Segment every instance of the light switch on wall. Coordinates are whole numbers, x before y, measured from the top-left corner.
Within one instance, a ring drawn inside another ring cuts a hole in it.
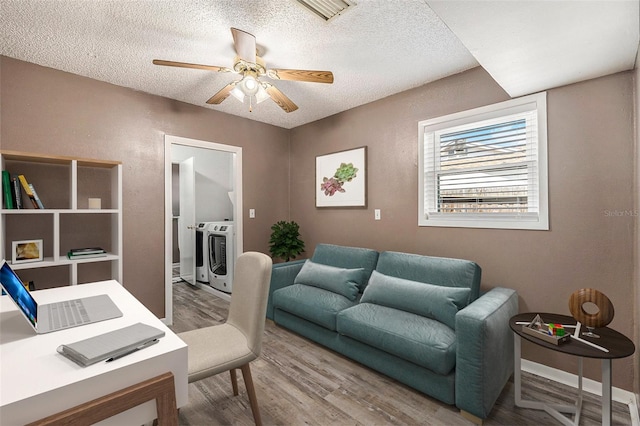
[[[255,209],[249,209],[249,218],[255,218]]]
[[[374,219],[377,220],[381,220],[381,213],[380,209],[375,209],[374,212]]]

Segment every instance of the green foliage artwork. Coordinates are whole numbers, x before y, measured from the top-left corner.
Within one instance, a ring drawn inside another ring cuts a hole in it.
[[[324,177],[320,187],[326,196],[333,196],[337,192],[345,192],[343,186],[345,182],[349,182],[357,177],[358,168],[354,167],[353,163],[341,163],[333,177],[328,178]]]

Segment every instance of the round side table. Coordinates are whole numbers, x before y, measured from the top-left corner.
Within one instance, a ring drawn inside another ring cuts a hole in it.
[[[510,318],[509,325],[515,334],[514,345],[514,371],[515,403],[518,407],[543,410],[565,425],[578,425],[582,406],[582,358],[591,358],[602,359],[602,424],[607,426],[611,425],[611,394],[612,360],[627,357],[634,353],[635,347],[632,341],[621,333],[607,327],[595,329],[600,338],[593,338],[585,336],[580,336],[583,340],[593,343],[596,347],[572,338],[566,342],[556,345],[522,332],[523,324],[530,323],[538,313],[523,313]],[[529,400],[522,400],[521,395],[521,342],[522,338],[545,348],[578,357],[578,386],[579,390],[578,399],[574,405],[553,404]],[[569,335],[574,333],[576,322],[571,316],[549,313],[539,313],[542,320],[548,323],[561,324],[568,328]],[[574,414],[573,422],[562,413]]]

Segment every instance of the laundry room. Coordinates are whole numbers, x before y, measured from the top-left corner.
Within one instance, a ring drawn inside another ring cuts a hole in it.
[[[234,161],[234,153],[220,150],[175,144],[171,145],[172,174],[173,246],[173,282],[185,281],[189,284],[203,288],[222,296],[232,294],[233,266],[236,255],[235,245],[236,235],[234,223],[235,184]]]

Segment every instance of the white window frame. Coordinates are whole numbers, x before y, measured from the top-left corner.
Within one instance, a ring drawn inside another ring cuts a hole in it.
[[[547,119],[546,92],[544,92],[499,103],[418,122],[419,168],[418,190],[419,194],[418,213],[418,226],[479,228],[543,230],[549,230],[548,199]],[[536,185],[538,194],[537,211],[524,214],[450,213],[446,214],[431,212],[434,200],[429,200],[427,187],[435,185],[438,174],[433,171],[438,167],[437,160],[432,164],[425,164],[425,151],[431,149],[435,149],[439,144],[438,134],[452,128],[504,117],[529,111],[537,111],[537,150],[534,160],[536,164],[535,182],[530,182],[529,187]]]

